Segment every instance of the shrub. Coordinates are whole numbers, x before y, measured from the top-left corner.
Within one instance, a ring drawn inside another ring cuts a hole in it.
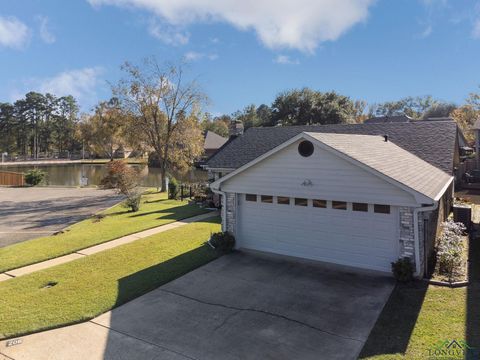
[[[128,195],[129,190],[136,188],[138,185],[139,179],[139,175],[137,171],[133,168],[128,165],[125,161],[119,160],[114,160],[106,164],[107,174],[101,179],[100,186],[105,189],[117,189],[121,194]]]
[[[405,282],[403,283],[409,282],[413,280],[414,268],[413,264],[410,258],[406,257],[399,259],[395,262],[391,262],[392,272],[393,274],[396,279],[400,282]]]
[[[180,187],[178,181],[173,177],[172,176],[169,180],[168,187],[168,198],[171,199],[177,199],[178,197]]]
[[[107,189],[113,188],[117,190],[117,192],[126,196],[127,198],[125,201],[124,205],[132,211],[135,212],[139,210],[140,206],[141,193],[138,189],[139,173],[133,168],[121,160],[115,160],[106,164],[107,171],[107,175],[102,179],[100,184],[102,188]]]
[[[139,211],[140,207],[141,197],[141,193],[137,191],[133,191],[127,195],[127,198],[124,203],[124,206],[131,209],[132,212],[135,212]]]
[[[34,186],[38,185],[45,177],[45,172],[42,171],[37,169],[32,169],[28,171],[27,171],[25,175],[25,180],[27,184]]]
[[[232,235],[228,232],[219,232],[217,233],[213,233],[209,241],[210,245],[214,247],[216,249],[224,253],[228,253],[232,251],[234,249],[235,243],[235,239],[233,235]]]
[[[466,229],[464,224],[448,220],[441,224],[441,234],[437,241],[437,259],[439,262],[439,269],[440,273],[448,276],[449,280],[453,280],[455,272],[456,272],[462,264],[463,252],[463,248],[464,246],[462,237]]]

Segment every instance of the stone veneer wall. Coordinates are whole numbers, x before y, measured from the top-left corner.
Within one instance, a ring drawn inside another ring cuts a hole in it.
[[[226,206],[226,226],[225,231],[232,233],[230,234],[235,234],[236,224],[236,194],[234,193],[226,193]]]
[[[410,258],[414,263],[415,261],[414,233],[413,209],[408,207],[399,207],[400,223],[400,258],[406,257]]]
[[[413,214],[414,214],[413,208],[405,207],[399,207],[400,219],[400,258],[409,257],[415,265],[415,251],[414,228]],[[424,215],[429,216],[430,212],[426,213],[420,212],[418,215],[419,249],[420,268],[423,273],[425,259],[424,248]]]

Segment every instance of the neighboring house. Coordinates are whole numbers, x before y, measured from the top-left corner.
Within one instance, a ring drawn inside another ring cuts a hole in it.
[[[257,250],[387,272],[391,271],[391,262],[406,256],[414,260],[417,276],[422,276],[428,269],[428,261],[432,252],[439,222],[444,221],[450,209],[453,193],[454,170],[459,162],[458,145],[460,134],[455,122],[416,122],[258,128],[252,128],[234,138],[207,162],[207,167],[214,181],[211,185],[212,190],[222,196],[222,227],[235,235],[238,248]]]
[[[208,159],[210,157],[228,141],[228,139],[219,135],[214,132],[210,131],[206,131],[205,135],[204,148],[204,157]]]

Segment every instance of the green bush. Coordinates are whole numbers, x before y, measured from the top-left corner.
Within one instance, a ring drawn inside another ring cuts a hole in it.
[[[177,199],[178,197],[180,186],[177,180],[173,177],[171,177],[170,179],[169,177],[168,190],[168,198],[171,199]]]
[[[395,278],[400,282],[405,282],[403,283],[409,282],[413,280],[414,268],[413,264],[410,258],[406,257],[399,259],[395,262],[391,263],[392,268],[392,272]]]
[[[36,186],[37,185],[42,182],[42,181],[45,177],[45,172],[42,171],[37,169],[32,169],[28,171],[27,171],[25,175],[25,180],[28,185]]]
[[[135,212],[139,211],[140,207],[141,197],[141,193],[137,191],[128,194],[126,199],[124,203],[124,206],[128,208],[133,212]]]
[[[216,249],[224,253],[228,253],[232,251],[234,248],[235,244],[235,240],[234,236],[227,232],[219,232],[211,235],[211,237],[209,241],[210,245]]]

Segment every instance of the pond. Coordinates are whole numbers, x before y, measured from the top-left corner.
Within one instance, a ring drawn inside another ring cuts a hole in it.
[[[106,172],[104,164],[49,164],[47,165],[27,165],[1,166],[0,171],[24,172],[34,168],[42,170],[46,173],[45,185],[62,186],[80,186],[80,177],[88,177],[88,185],[98,185]],[[130,165],[139,169],[141,177],[141,185],[147,187],[159,187],[161,182],[160,177],[160,169],[143,165]],[[177,179],[183,183],[191,183],[206,182],[208,177],[206,171],[198,169],[192,169],[184,175],[176,175]]]

